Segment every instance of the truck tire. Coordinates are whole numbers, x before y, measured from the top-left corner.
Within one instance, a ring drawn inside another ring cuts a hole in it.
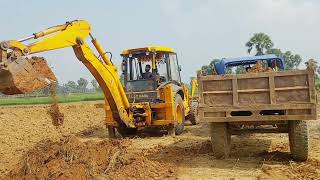
[[[190,107],[190,113],[188,117],[189,121],[193,124],[191,125],[197,125],[198,123],[197,112],[198,102],[191,102]]]
[[[309,145],[308,141],[309,137],[309,132],[307,123],[304,121],[296,120],[292,120],[294,121],[289,121],[289,137],[290,151],[294,160],[299,161],[306,161],[308,158]]]
[[[174,102],[175,108],[176,117],[175,130],[175,135],[180,135],[184,131],[185,121],[185,113],[183,101],[180,95],[177,94],[175,97],[175,104]]]
[[[215,157],[219,159],[223,158],[227,158],[231,155],[230,154],[231,134],[228,125],[228,123],[222,123],[212,123],[210,124],[211,140],[213,152]]]

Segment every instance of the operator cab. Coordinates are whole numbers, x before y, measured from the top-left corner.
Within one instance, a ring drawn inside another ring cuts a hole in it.
[[[172,48],[168,47],[160,46],[151,46],[142,48],[128,49],[124,50],[121,55],[123,59],[121,67],[122,69],[123,83],[130,101],[139,102],[146,102],[155,101],[157,98],[157,88],[164,85],[169,83],[173,83],[179,85],[181,84],[180,71],[181,69],[178,63],[177,55]]]

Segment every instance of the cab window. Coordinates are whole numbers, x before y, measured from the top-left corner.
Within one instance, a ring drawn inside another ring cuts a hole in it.
[[[171,53],[169,56],[170,62],[171,75],[171,79],[172,81],[176,81],[180,83],[181,81],[179,69],[177,58],[177,55],[175,53]]]

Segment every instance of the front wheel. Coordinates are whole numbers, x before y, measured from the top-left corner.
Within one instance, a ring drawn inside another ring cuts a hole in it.
[[[185,120],[185,113],[183,101],[180,95],[176,95],[175,98],[175,107],[176,119],[175,130],[175,134],[178,135],[182,134],[183,130],[184,132]]]

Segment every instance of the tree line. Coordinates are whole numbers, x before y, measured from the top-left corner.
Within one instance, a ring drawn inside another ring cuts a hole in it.
[[[88,87],[89,83],[89,81],[88,80],[84,78],[80,78],[79,80],[75,81],[68,81],[67,83],[59,84],[61,83],[56,84],[56,90],[57,94],[63,95],[67,95],[73,93],[84,93],[97,92],[101,92],[101,89],[96,79],[92,79],[90,82],[90,83],[92,87],[90,88]],[[45,88],[35,92],[31,93],[31,95],[42,96],[48,96],[50,92],[50,87],[47,87]]]

